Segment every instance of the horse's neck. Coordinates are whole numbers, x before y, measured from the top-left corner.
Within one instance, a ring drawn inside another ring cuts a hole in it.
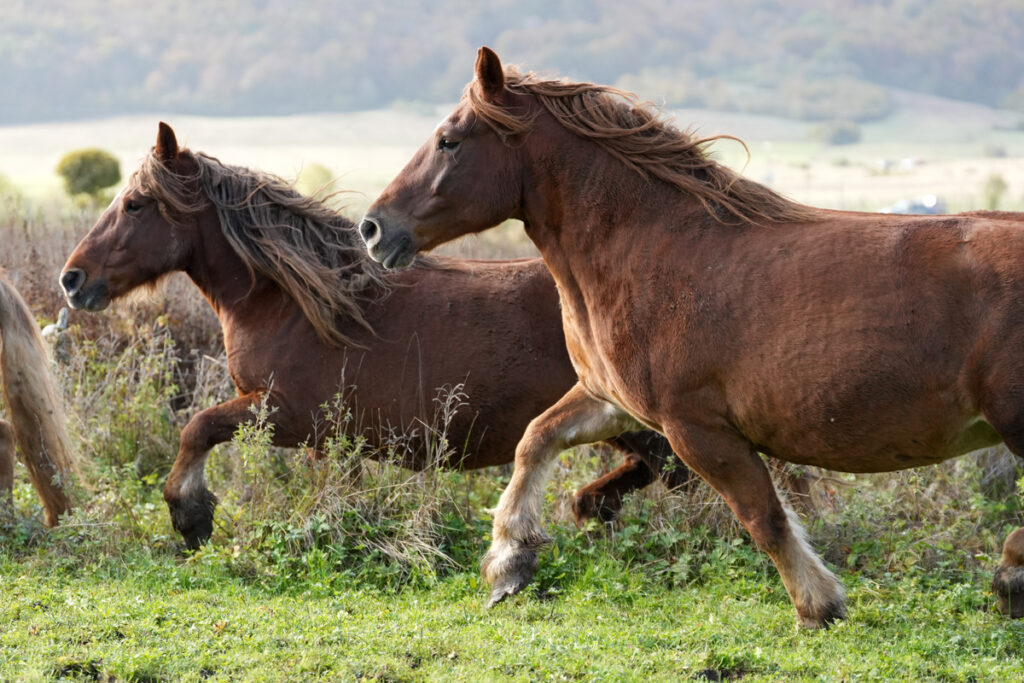
[[[217,314],[223,326],[230,320],[236,319],[265,298],[283,296],[279,288],[267,277],[258,273],[251,274],[223,234],[216,211],[211,207],[202,211],[197,218],[198,245],[192,251],[192,260],[184,270],[198,287]]]
[[[669,222],[678,223],[689,215],[698,218],[706,218],[706,212],[695,198],[686,196],[665,183],[643,176],[621,164],[591,142],[580,149],[578,140],[571,142],[557,140],[554,145],[544,145],[539,156],[528,161],[531,181],[524,194],[523,217],[529,235],[544,256],[556,279],[562,282],[581,269],[589,270],[618,271],[621,259],[642,249],[654,249],[656,241],[663,240]]]

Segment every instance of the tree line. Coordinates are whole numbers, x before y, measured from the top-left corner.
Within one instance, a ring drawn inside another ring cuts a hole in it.
[[[714,106],[816,119],[870,119],[890,111],[884,85],[1024,110],[1024,5],[1018,0],[837,0],[824,5],[816,0],[717,0],[713,2],[658,0],[498,0],[486,3],[440,0],[369,4],[347,0],[222,0],[214,4],[191,0],[154,4],[120,0],[80,0],[74,3],[16,2],[7,4],[0,30],[0,123],[84,118],[130,112],[168,111],[210,115],[279,114],[376,108],[409,101],[438,102],[454,100],[470,76],[476,47],[490,44],[509,62],[578,79],[631,87],[664,104]]]

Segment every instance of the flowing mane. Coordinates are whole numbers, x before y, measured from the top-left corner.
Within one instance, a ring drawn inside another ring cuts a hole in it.
[[[595,142],[628,167],[645,176],[658,178],[697,198],[717,221],[728,222],[722,216],[742,221],[763,222],[799,221],[818,217],[813,208],[788,200],[769,188],[746,178],[710,158],[706,150],[709,143],[721,139],[735,140],[746,148],[742,140],[728,135],[697,138],[674,127],[659,108],[648,102],[640,102],[635,94],[608,86],[547,79],[531,72],[523,73],[513,66],[505,66],[505,89],[513,93],[533,96],[570,132]],[[464,91],[475,112],[502,136],[525,133],[532,128],[537,113],[518,115],[487,101],[481,92],[479,83],[474,79]]]
[[[380,297],[390,291],[383,269],[366,256],[353,223],[321,202],[298,193],[290,184],[273,174],[223,163],[207,154],[181,150],[195,161],[198,169],[194,176],[183,176],[163,163],[154,153],[149,154],[129,181],[129,187],[134,187],[158,202],[161,212],[174,223],[203,209],[208,201],[216,208],[224,235],[252,274],[259,273],[273,280],[297,302],[322,339],[332,345],[356,345],[339,327],[339,320],[349,320],[373,332],[363,315],[361,303]]]

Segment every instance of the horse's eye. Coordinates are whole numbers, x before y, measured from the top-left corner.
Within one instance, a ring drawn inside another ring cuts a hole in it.
[[[438,142],[438,149],[446,151],[452,151],[456,149],[460,143],[460,141],[451,139],[451,138],[445,136],[441,136]]]
[[[124,209],[126,213],[131,214],[138,214],[142,210],[142,206],[139,202],[132,200],[127,200],[124,205]]]

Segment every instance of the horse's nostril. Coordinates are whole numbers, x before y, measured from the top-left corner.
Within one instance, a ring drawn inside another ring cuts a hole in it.
[[[370,246],[379,239],[380,233],[380,229],[376,222],[368,218],[364,218],[359,227],[359,232],[364,242],[368,246]]]
[[[65,271],[60,278],[60,283],[66,295],[73,295],[79,290],[86,280],[86,276],[84,271],[76,268]]]

